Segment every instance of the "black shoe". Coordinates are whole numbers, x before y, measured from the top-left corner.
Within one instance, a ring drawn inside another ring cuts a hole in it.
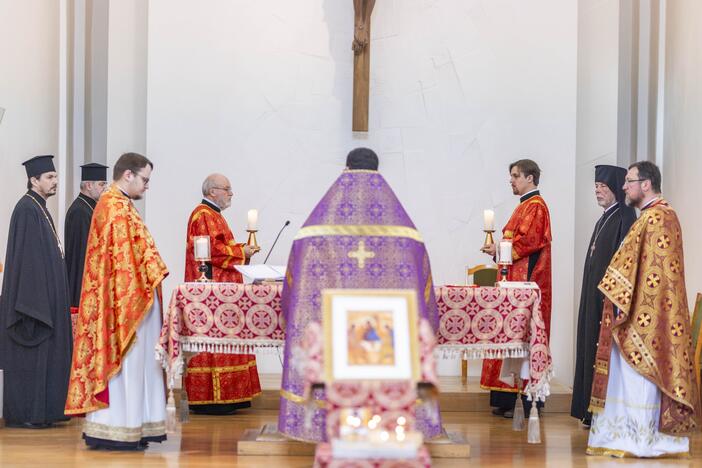
[[[45,429],[53,427],[53,423],[41,423],[21,422],[23,423],[17,422],[7,422],[6,427],[14,428],[31,429]]]
[[[581,423],[585,429],[589,429],[591,426],[591,417],[586,417],[582,419]]]
[[[512,419],[514,414],[513,410],[508,410],[504,412],[503,415],[504,418]]]
[[[504,416],[505,412],[509,411],[509,409],[507,408],[501,408],[497,407],[499,408],[493,408],[492,410],[492,414],[496,416]]]

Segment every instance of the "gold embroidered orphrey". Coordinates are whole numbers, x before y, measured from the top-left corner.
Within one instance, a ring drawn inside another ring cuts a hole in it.
[[[623,357],[634,370],[656,385],[661,390],[660,432],[677,436],[700,428],[700,401],[692,351],[691,326],[684,277],[684,264],[681,229],[676,213],[665,200],[660,199],[642,211],[641,216],[631,228],[612,260],[599,286],[599,290],[606,296],[595,366],[590,411],[598,413],[604,410],[609,374],[609,360],[612,342],[616,342]],[[613,307],[618,308],[618,313],[614,314]]]

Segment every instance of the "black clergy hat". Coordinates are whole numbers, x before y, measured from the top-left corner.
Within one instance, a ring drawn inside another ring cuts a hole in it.
[[[624,183],[627,172],[625,168],[609,165],[597,165],[595,168],[595,182],[598,182],[606,184],[615,196],[616,200],[619,202],[624,202],[625,198],[625,194],[623,188]]]
[[[98,163],[89,163],[80,166],[81,168],[81,181],[107,181],[107,168],[109,167]]]
[[[36,156],[22,163],[25,167],[26,172],[28,178],[34,177],[38,177],[42,174],[48,172],[55,172],[55,168],[53,162],[54,155],[39,155],[41,156]]]

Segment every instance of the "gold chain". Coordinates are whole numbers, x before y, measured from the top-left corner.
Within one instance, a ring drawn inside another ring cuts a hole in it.
[[[65,258],[64,251],[60,240],[51,221],[46,212],[44,208],[36,199],[28,194],[24,194],[29,198],[38,206],[39,206],[47,221],[57,242],[58,247],[60,251],[62,258]]]

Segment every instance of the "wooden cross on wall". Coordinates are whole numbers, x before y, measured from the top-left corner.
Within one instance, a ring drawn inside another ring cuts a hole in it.
[[[368,131],[369,89],[370,55],[370,37],[371,15],[376,0],[354,0],[354,39],[352,45],[352,49],[354,53],[353,103],[352,131]]]

